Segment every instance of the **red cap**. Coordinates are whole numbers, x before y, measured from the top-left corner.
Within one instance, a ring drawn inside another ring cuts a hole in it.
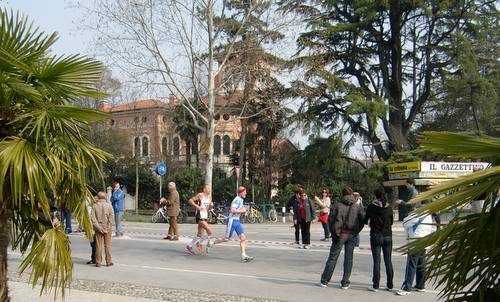
[[[246,191],[246,188],[244,186],[240,186],[238,189],[238,194],[242,194],[241,193]]]

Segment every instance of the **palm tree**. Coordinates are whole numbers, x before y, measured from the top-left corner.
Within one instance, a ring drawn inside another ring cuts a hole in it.
[[[46,34],[33,26],[26,17],[0,9],[0,242],[0,301],[9,301],[7,286],[7,249],[9,245],[23,253],[28,252],[20,266],[20,273],[31,267],[31,278],[34,285],[41,278],[42,291],[54,288],[54,296],[59,292],[64,296],[64,288],[70,285],[73,266],[69,246],[69,241],[57,219],[51,215],[51,208],[60,208],[63,203],[82,224],[88,237],[93,234],[85,206],[93,197],[86,184],[89,173],[96,173],[100,162],[108,158],[109,154],[93,146],[84,136],[89,123],[108,118],[106,114],[91,109],[75,107],[69,105],[82,97],[98,97],[103,96],[92,87],[99,82],[103,68],[99,62],[78,55],[57,57],[50,55],[50,48],[57,39],[56,34]]]
[[[474,213],[458,216],[432,234],[404,247],[404,250],[416,251],[428,248],[428,261],[427,274],[442,288],[440,296],[448,301],[498,301],[500,297],[500,204],[499,200],[500,176],[500,139],[486,136],[471,136],[445,132],[424,132],[419,138],[422,147],[436,153],[457,157],[464,157],[476,159],[485,159],[492,162],[492,167],[438,185],[419,195],[411,201],[416,203],[426,200],[434,200],[430,203],[414,212],[418,214],[437,214],[460,209],[474,201],[484,199],[481,213]]]

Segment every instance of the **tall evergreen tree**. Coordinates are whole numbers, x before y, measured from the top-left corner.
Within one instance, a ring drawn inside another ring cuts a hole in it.
[[[228,94],[238,93],[240,104],[242,109],[240,113],[242,129],[240,144],[240,156],[239,165],[242,172],[242,178],[247,173],[251,176],[258,176],[265,188],[268,199],[271,193],[271,167],[272,141],[281,129],[282,121],[277,121],[273,119],[284,117],[284,111],[280,104],[283,97],[284,87],[276,78],[272,71],[282,68],[284,60],[269,51],[269,46],[283,39],[284,35],[272,27],[277,25],[270,22],[274,13],[272,1],[266,0],[253,1],[249,0],[228,0],[226,2],[227,15],[216,20],[215,25],[222,34],[223,38],[218,50],[221,57],[232,49],[232,54],[220,80],[221,88]],[[249,171],[245,172],[245,157],[249,163]],[[258,139],[263,143],[258,145]],[[252,133],[247,133],[252,129]],[[257,173],[258,169],[262,173]]]
[[[457,33],[470,34],[470,29],[475,26],[478,16],[487,11],[497,12],[494,1],[476,0],[428,1],[382,0],[370,1],[359,0],[351,1],[332,0],[322,1],[305,1],[283,0],[284,11],[298,13],[306,19],[307,31],[301,34],[297,42],[300,56],[296,57],[296,64],[304,68],[306,77],[295,82],[296,93],[305,100],[303,110],[328,128],[334,129],[340,121],[347,123],[353,132],[373,144],[379,158],[387,159],[392,152],[411,148],[409,135],[416,119],[430,101],[443,95],[442,78],[447,70],[455,66],[450,50],[453,46],[453,36]]]

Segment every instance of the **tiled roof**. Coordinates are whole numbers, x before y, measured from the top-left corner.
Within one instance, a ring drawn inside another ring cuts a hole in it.
[[[147,100],[142,100],[131,102],[129,103],[116,105],[111,107],[111,112],[117,112],[128,111],[144,109],[155,108],[168,108],[169,106],[170,105],[166,102],[160,100],[154,99],[145,99]]]

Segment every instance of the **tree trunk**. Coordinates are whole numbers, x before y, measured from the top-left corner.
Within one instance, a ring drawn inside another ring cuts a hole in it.
[[[10,210],[4,208],[0,208],[0,301],[10,301],[8,294],[7,273],[7,252],[10,241],[10,221],[11,217]]]
[[[239,160],[238,164],[239,168],[239,174],[237,178],[237,187],[239,187],[242,183],[244,171],[245,155],[246,134],[246,124],[245,120],[241,119],[240,121],[241,125],[240,146]]]
[[[213,149],[215,130],[215,123],[214,119],[216,94],[214,66],[214,52],[215,46],[213,16],[213,1],[209,0],[207,3],[207,16],[208,46],[208,110],[206,138],[206,142],[207,146],[206,151],[205,176],[205,184],[212,188],[213,168],[213,155],[214,147]]]

